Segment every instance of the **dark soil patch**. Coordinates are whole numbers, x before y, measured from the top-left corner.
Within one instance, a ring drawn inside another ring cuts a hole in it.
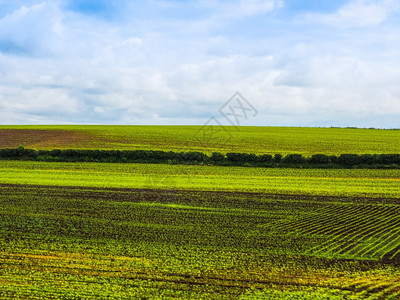
[[[86,134],[77,131],[59,130],[51,130],[29,129],[0,129],[0,148],[15,148],[21,145],[25,146],[27,148],[46,149],[51,148],[64,148],[65,146],[80,145],[83,141],[87,141],[90,137]]]

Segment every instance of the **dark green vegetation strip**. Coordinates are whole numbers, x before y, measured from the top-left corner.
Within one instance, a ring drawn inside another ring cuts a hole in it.
[[[74,298],[157,298],[236,299],[240,298],[305,299],[311,294],[314,299],[376,299],[395,299],[400,296],[399,239],[400,234],[399,217],[400,199],[283,195],[255,193],[150,190],[138,189],[115,189],[10,185],[0,185],[0,297]]]
[[[270,167],[335,168],[400,168],[400,154],[342,154],[338,156],[321,154],[315,154],[310,157],[305,157],[300,154],[289,154],[284,157],[280,154],[271,155],[267,154],[258,155],[245,153],[230,153],[224,154],[217,152],[213,152],[210,156],[201,152],[183,152],[143,150],[84,150],[68,149],[42,150],[26,149],[22,146],[15,148],[0,149],[0,159],[13,160],[23,160],[57,162],[97,162],[120,163],[152,163],[185,164],[208,164],[224,166]]]

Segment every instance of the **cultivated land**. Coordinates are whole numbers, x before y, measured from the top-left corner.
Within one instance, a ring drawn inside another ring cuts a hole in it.
[[[279,154],[297,153],[309,156],[318,153],[337,155],[345,153],[364,154],[399,153],[400,143],[400,130],[347,129],[329,128],[302,128],[280,127],[251,127],[243,126],[239,127],[197,126],[0,126],[0,148],[17,147],[22,144],[27,148],[41,149],[68,148],[77,149],[160,150],[214,152],[237,152],[261,154]]]
[[[362,196],[400,198],[400,170],[340,169],[284,169],[229,167],[185,165],[94,163],[58,163],[11,161],[0,161],[0,183],[23,184],[112,188],[136,188],[213,191],[252,192],[287,194],[322,195],[358,197]]]
[[[0,294],[4,298],[71,298],[100,299],[109,298],[142,299],[400,299],[400,169],[281,169],[192,165],[0,161]],[[271,153],[299,152],[303,154],[322,153],[333,154],[350,153],[399,153],[399,131],[342,129],[272,128],[269,137],[266,128],[244,127],[228,146],[221,141],[214,149],[221,152],[236,151],[260,153],[272,148]],[[0,147],[16,147],[21,144],[29,148],[44,149],[63,148],[146,149],[179,150],[185,141],[198,127],[144,127],[75,126],[76,131],[59,127],[41,132],[31,131],[32,127],[18,127],[20,132],[8,126],[0,130],[3,137]],[[333,141],[336,147],[326,152]],[[199,147],[187,150],[211,150]],[[299,139],[294,132],[304,135]]]

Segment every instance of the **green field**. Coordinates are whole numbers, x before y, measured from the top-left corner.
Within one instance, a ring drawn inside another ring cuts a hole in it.
[[[283,169],[228,167],[185,165],[144,164],[72,163],[58,163],[11,161],[0,161],[0,183],[21,184],[115,188],[138,188],[213,191],[256,192],[283,194],[323,195],[340,196],[359,196],[400,198],[400,170],[332,169]]]
[[[385,254],[398,247],[399,241],[389,235],[398,236],[398,206],[389,201],[364,203],[369,199],[329,198],[238,193],[110,189],[50,187],[22,185],[0,185],[1,217],[0,261],[3,267],[0,271],[1,295],[13,298],[33,296],[41,298],[121,298],[244,299],[284,297],[290,299],[299,294],[302,299],[353,299],[393,296],[395,300],[400,294],[399,270],[391,263],[381,261]],[[399,255],[396,251],[388,260],[395,261]]]
[[[400,299],[400,169],[306,169],[136,163],[52,162],[0,160],[0,298],[13,299],[362,299]],[[213,139],[204,144],[196,137],[199,126],[1,126],[0,131],[0,148],[23,146],[39,149],[69,148],[92,149],[134,149],[218,152],[327,154],[358,153],[399,153],[400,130],[253,127],[227,128],[229,139]]]
[[[4,126],[0,127],[0,148],[24,146],[28,148],[41,149],[67,148],[80,149],[116,149],[123,150],[131,149],[154,150],[195,151],[210,153],[214,151],[223,153],[232,152],[237,152],[261,154],[279,154],[297,153],[309,156],[316,153],[330,154],[335,155],[345,153],[365,154],[400,153],[400,130],[349,129],[329,128],[262,127],[242,127],[182,126],[69,126]]]
[[[69,298],[210,299],[396,299],[400,297],[400,269],[396,266],[400,261],[400,207],[399,170],[314,170],[136,164],[56,163],[4,161],[0,163],[0,242],[1,248],[0,295],[9,298]]]

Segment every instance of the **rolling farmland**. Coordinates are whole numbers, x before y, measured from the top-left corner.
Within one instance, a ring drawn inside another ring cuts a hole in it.
[[[358,196],[400,198],[400,170],[396,169],[381,170],[345,169],[280,169],[229,167],[185,165],[139,164],[77,163],[56,163],[12,161],[0,161],[0,182],[12,184],[28,184],[62,186],[73,186],[119,188],[137,188],[160,189],[189,190],[258,192],[284,194],[326,195],[337,196]]]
[[[400,300],[400,0],[147,0],[143,1],[71,0],[0,0],[0,300],[347,300]]]
[[[400,169],[306,169],[136,163],[53,162],[2,160],[0,167],[0,298],[11,298],[164,299],[400,299]],[[275,129],[275,134],[282,130],[289,134],[280,133],[282,146],[260,144],[258,139],[245,148],[246,135],[259,135],[262,129],[250,127],[228,147],[239,149],[281,152],[327,153],[321,145],[302,139],[297,142],[293,135],[294,131],[331,143],[321,129]],[[108,127],[76,127],[69,140],[45,126],[47,137],[34,136],[22,142],[18,139],[2,141],[3,145],[19,144],[46,149],[69,147],[90,149],[98,146],[100,133],[94,134],[94,130],[106,132]],[[125,127],[114,128],[104,149],[152,148],[156,139],[170,130],[175,146],[160,140],[159,149],[177,149],[182,146],[174,138],[184,140],[183,131],[193,129],[166,127],[157,133],[156,126],[143,129],[143,136],[132,142],[139,134],[126,135],[127,143],[118,144],[124,134]],[[354,142],[352,150],[356,153],[398,153],[395,143],[399,131],[364,130],[372,135],[365,148]],[[325,129],[337,132],[348,141],[360,141],[364,131],[355,129]],[[345,143],[339,144],[339,138],[334,141],[337,145],[330,153],[341,154]],[[387,144],[378,139],[386,135],[394,137]],[[294,143],[282,142],[289,136]],[[81,138],[85,134],[93,139]],[[53,129],[64,130],[63,126]]]
[[[52,296],[101,297],[172,297],[177,298],[198,297],[226,299],[277,295],[290,298],[298,293],[315,297],[346,297],[350,299],[400,296],[399,272],[395,264],[399,259],[398,227],[396,223],[399,207],[392,200],[340,197],[320,197],[280,195],[269,195],[261,193],[184,191],[31,186],[27,185],[0,185],[2,235],[0,259],[4,267],[1,272],[2,295],[21,297],[34,294],[44,298]]]
[[[28,126],[9,126],[2,125],[0,129],[0,148],[24,146],[28,148],[39,149],[69,148],[76,149],[161,150],[184,151],[198,151],[207,153],[218,152],[239,152],[261,154],[265,153],[272,154],[278,153],[282,154],[295,153],[303,154],[308,156],[316,153],[320,153],[336,155],[344,153],[366,154],[399,153],[400,130],[349,129],[331,128],[264,127],[230,126],[223,127],[201,126],[106,126],[102,125],[94,126],[62,125]]]

